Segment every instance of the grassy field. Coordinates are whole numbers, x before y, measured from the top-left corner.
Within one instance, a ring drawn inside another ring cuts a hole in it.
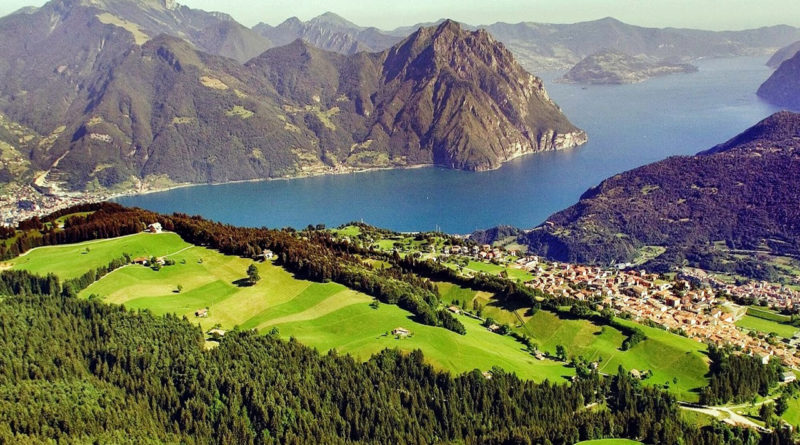
[[[477,272],[483,272],[494,275],[499,275],[501,271],[507,271],[509,279],[516,280],[528,281],[534,278],[529,272],[519,269],[501,266],[489,263],[470,261],[465,269],[468,269]]]
[[[34,249],[19,257],[7,262],[6,267],[27,270],[33,273],[44,275],[48,273],[54,273],[64,279],[78,277],[91,269],[106,265],[113,259],[121,257],[125,252],[133,257],[146,256],[161,256],[169,254],[190,246],[181,239],[178,235],[170,233],[153,234],[145,233],[140,234],[108,240],[91,241],[83,243]]]
[[[789,324],[760,318],[750,315],[743,316],[743,318],[736,322],[736,326],[768,334],[773,332],[779,336],[786,338],[791,338],[794,334],[798,332],[798,328]]]
[[[706,385],[708,380],[704,376],[708,371],[707,361],[704,354],[705,346],[698,342],[661,330],[640,325],[620,319],[620,323],[642,329],[649,338],[628,351],[619,350],[625,338],[624,334],[615,328],[596,325],[586,320],[573,320],[560,318],[552,312],[540,311],[532,315],[524,308],[519,309],[503,307],[488,293],[466,289],[450,283],[437,283],[442,300],[446,303],[467,301],[466,307],[471,310],[475,301],[482,307],[482,315],[507,324],[518,332],[529,335],[541,350],[554,355],[558,344],[566,348],[568,356],[582,356],[590,361],[600,360],[599,371],[613,375],[621,364],[625,369],[650,370],[654,373],[646,382],[661,385],[668,384],[671,391],[682,400],[696,401],[699,395],[692,390]],[[677,378],[676,384],[672,378]]]
[[[791,322],[791,317],[775,312],[767,308],[759,306],[748,306],[747,311],[748,315],[766,320],[774,321],[779,322]]]
[[[708,371],[707,361],[703,353],[705,346],[698,342],[661,330],[640,325],[624,320],[619,320],[622,324],[639,327],[649,338],[626,352],[619,349],[626,336],[618,330],[608,326],[598,326],[586,320],[571,320],[563,319],[548,311],[539,311],[526,321],[525,326],[541,349],[554,355],[558,344],[565,346],[568,356],[581,356],[592,361],[602,360],[599,365],[599,371],[610,374],[615,373],[621,364],[625,369],[650,370],[654,374],[644,382],[652,384],[669,385],[669,390],[682,400],[693,401],[698,400],[698,394],[692,390],[706,385],[707,381],[704,376]]]
[[[467,330],[467,335],[462,336],[446,330],[415,323],[407,312],[395,306],[382,304],[376,309],[369,306],[373,298],[335,283],[318,283],[297,279],[283,269],[268,262],[257,264],[262,279],[254,286],[239,286],[235,283],[245,277],[250,260],[222,255],[215,251],[186,244],[174,234],[148,235],[144,234],[100,242],[38,249],[17,260],[18,266],[39,272],[51,270],[65,277],[80,275],[84,269],[106,263],[122,253],[160,255],[177,252],[169,256],[177,263],[157,271],[138,265],[130,265],[113,272],[80,293],[80,297],[98,296],[108,303],[122,304],[132,309],[147,309],[157,314],[173,313],[186,316],[206,329],[219,325],[226,330],[235,326],[267,332],[277,327],[282,337],[294,337],[303,343],[323,351],[334,349],[364,359],[385,348],[397,348],[404,351],[421,349],[430,362],[441,369],[459,373],[476,369],[487,370],[497,365],[524,378],[540,381],[546,379],[562,381],[574,374],[573,370],[553,361],[540,361],[531,356],[513,338],[490,333],[474,319],[459,317]],[[408,328],[414,335],[398,340],[389,333],[397,327]],[[204,307],[209,309],[208,318],[196,318],[193,312]],[[89,254],[82,253],[88,245]]]
[[[796,395],[787,399],[789,408],[787,410],[781,417],[784,420],[795,427],[800,425],[800,395]]]

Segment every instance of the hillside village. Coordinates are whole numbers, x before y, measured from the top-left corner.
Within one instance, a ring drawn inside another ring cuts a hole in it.
[[[664,276],[640,270],[594,267],[548,261],[537,256],[523,254],[518,250],[483,244],[422,246],[418,253],[406,248],[406,255],[419,253],[421,257],[434,260],[458,269],[465,275],[485,273],[460,266],[466,260],[501,266],[508,271],[517,270],[529,273],[532,278],[524,282],[525,286],[539,290],[548,295],[597,302],[597,311],[610,306],[620,317],[629,317],[635,321],[653,323],[671,331],[702,342],[709,342],[719,345],[729,344],[748,354],[761,357],[764,364],[775,358],[794,368],[800,367],[800,336],[780,340],[735,326],[736,322],[746,314],[746,307],[737,305],[734,301],[754,301],[771,309],[795,311],[800,308],[800,293],[788,286],[764,282],[749,282],[739,285],[725,283],[702,271],[687,268],[671,276]]]

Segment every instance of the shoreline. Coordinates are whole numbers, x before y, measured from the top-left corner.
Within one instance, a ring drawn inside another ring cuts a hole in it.
[[[476,173],[498,170],[508,163],[520,158],[532,155],[578,148],[588,142],[588,138],[585,132],[580,131],[569,135],[582,134],[584,138],[578,138],[576,142],[569,145],[524,153],[516,153],[510,156],[495,167],[489,167],[471,170],[463,169],[458,169],[434,163],[424,164],[355,168],[350,167],[340,170],[334,170],[310,171],[291,176],[234,180],[221,182],[193,183],[184,183],[172,184],[166,187],[144,188],[139,188],[111,193],[67,192],[60,194],[44,194],[33,184],[27,185],[44,198],[48,197],[57,201],[57,205],[51,205],[31,211],[18,213],[7,219],[2,223],[15,225],[19,222],[36,216],[40,217],[65,208],[76,205],[109,201],[113,202],[121,198],[146,195],[199,186],[213,186],[244,183],[250,183],[274,181],[286,181],[328,176],[366,173],[393,170],[407,170],[425,168],[439,168]]]

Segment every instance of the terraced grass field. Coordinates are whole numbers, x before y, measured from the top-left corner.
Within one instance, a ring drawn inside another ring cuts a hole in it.
[[[573,370],[553,361],[539,361],[525,352],[513,338],[494,334],[481,327],[478,321],[461,316],[468,333],[462,336],[446,330],[418,324],[412,320],[409,313],[395,306],[382,304],[376,309],[370,308],[371,297],[335,283],[319,283],[296,279],[283,269],[268,262],[256,264],[262,278],[255,286],[240,286],[235,284],[246,277],[246,269],[253,261],[223,255],[218,252],[184,243],[176,234],[157,234],[142,234],[109,240],[37,249],[13,261],[13,266],[39,273],[51,271],[64,278],[78,276],[90,268],[105,264],[124,253],[134,256],[167,256],[177,263],[157,271],[138,265],[129,265],[113,272],[81,292],[80,297],[87,298],[93,295],[109,302],[136,309],[147,309],[157,314],[173,313],[186,316],[206,329],[219,325],[224,329],[238,327],[266,332],[277,327],[282,337],[294,337],[301,342],[323,351],[334,349],[364,359],[385,348],[397,348],[404,351],[420,349],[435,366],[455,372],[463,372],[475,369],[488,370],[496,365],[521,377],[539,381],[546,379],[562,381],[574,374]],[[389,333],[399,326],[413,332],[409,338],[397,339]],[[209,308],[208,318],[196,318],[193,313],[200,308]]]
[[[25,254],[7,262],[7,267],[26,270],[36,274],[45,275],[49,273],[54,273],[64,279],[75,278],[94,268],[107,265],[112,259],[119,258],[125,253],[130,254],[133,258],[141,256],[149,257],[154,256],[160,257],[191,246],[174,233],[163,233],[157,234],[141,233],[134,235],[107,240],[100,240],[68,245],[54,246],[32,249]]]

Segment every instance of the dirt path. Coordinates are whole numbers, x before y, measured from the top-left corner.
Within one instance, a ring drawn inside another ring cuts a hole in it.
[[[749,404],[743,404],[729,407],[680,404],[681,409],[698,412],[720,419],[728,424],[749,427],[761,432],[769,432],[770,430],[754,422],[748,418],[733,411],[733,409],[742,408],[749,406]],[[774,399],[767,399],[754,405],[758,406]]]

